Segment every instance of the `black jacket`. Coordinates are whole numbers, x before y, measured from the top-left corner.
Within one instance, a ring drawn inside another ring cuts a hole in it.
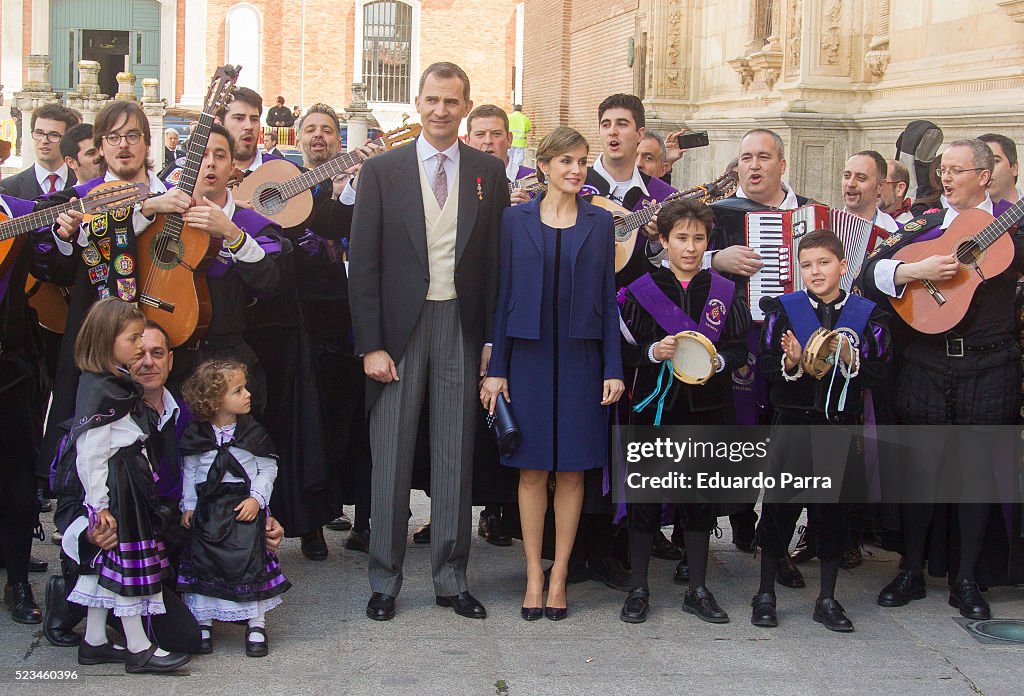
[[[35,199],[46,194],[42,189],[37,181],[33,165],[12,176],[0,180],[0,188],[4,194],[27,200]],[[78,183],[74,172],[69,169],[67,180],[62,190],[67,190]]]

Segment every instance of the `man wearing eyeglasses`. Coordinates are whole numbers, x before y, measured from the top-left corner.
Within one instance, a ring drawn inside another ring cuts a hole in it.
[[[937,335],[921,333],[908,327],[896,349],[902,359],[895,385],[894,409],[899,422],[912,425],[1008,425],[1016,422],[1020,371],[1014,305],[1017,278],[1024,269],[1024,238],[1012,235],[1015,253],[1010,269],[979,284],[964,318],[950,331]],[[922,567],[927,559],[931,575],[950,575],[949,603],[968,619],[991,619],[990,606],[980,593],[979,582],[989,585],[1007,582],[1007,551],[981,555],[991,519],[992,505],[984,502],[958,503],[955,524],[949,525],[946,512],[941,512],[942,526],[933,525],[933,513],[946,507],[923,503],[901,505],[901,527],[905,549],[904,570],[878,594],[878,603],[886,608],[902,606],[927,595]],[[875,298],[901,297],[910,281],[932,281],[940,291],[959,273],[975,273],[961,267],[954,255],[936,255],[908,264],[892,257],[906,246],[938,237],[962,213],[975,207],[997,217],[1010,206],[1004,200],[994,204],[988,192],[995,160],[987,143],[976,139],[955,141],[943,154],[937,172],[949,208],[924,215],[906,224],[867,264],[862,279],[866,294]],[[995,485],[992,464],[999,457],[991,442],[962,438],[953,453],[957,460],[969,463],[970,469],[961,473],[964,489],[973,500],[989,500]],[[910,450],[899,457],[898,467],[903,474],[901,490],[916,489],[950,473],[938,468],[933,452]],[[955,530],[959,537],[959,562],[952,539]]]
[[[66,190],[77,183],[74,172],[69,171],[60,152],[60,141],[67,129],[77,124],[78,120],[72,112],[58,103],[49,103],[33,111],[31,119],[31,136],[34,142],[36,160],[33,166],[27,168],[13,177],[4,179],[1,185],[8,195],[28,200],[34,199],[42,195]]]

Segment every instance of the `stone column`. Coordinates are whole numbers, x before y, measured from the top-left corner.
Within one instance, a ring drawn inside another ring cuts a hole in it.
[[[78,62],[79,78],[77,90],[66,94],[66,105],[81,112],[86,123],[93,123],[97,113],[110,96],[101,94],[98,79],[101,65],[96,61],[82,60]]]
[[[119,72],[116,77],[118,84],[118,91],[114,98],[118,100],[132,101],[136,101],[136,97],[134,87],[136,80],[136,74],[129,72]]]
[[[347,126],[347,150],[351,151],[365,143],[367,139],[369,120],[372,112],[368,107],[366,96],[366,88],[365,84],[357,82],[352,84],[352,97],[350,105],[346,108]]]
[[[160,163],[162,159],[164,122],[166,110],[166,102],[159,97],[159,80],[151,78],[145,78],[142,82],[143,89],[142,108],[149,121],[151,137],[150,156],[160,155],[154,161]]]
[[[22,167],[27,167],[35,163],[35,145],[31,133],[31,120],[33,111],[46,103],[57,101],[57,95],[52,89],[50,78],[51,58],[47,55],[38,55],[34,54],[26,57],[26,61],[28,68],[28,79],[23,90],[14,94],[14,103],[22,113]]]
[[[665,117],[685,113],[690,99],[691,43],[692,28],[699,25],[697,14],[699,10],[691,0],[651,0],[648,39],[650,43],[648,62],[648,81],[645,101],[655,117]]]

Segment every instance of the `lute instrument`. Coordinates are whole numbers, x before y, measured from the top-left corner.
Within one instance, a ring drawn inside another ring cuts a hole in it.
[[[636,211],[631,211],[603,196],[594,196],[590,202],[612,213],[615,225],[615,271],[619,272],[626,266],[634,251],[638,230],[652,221],[662,207],[673,200],[696,199],[708,204],[731,195],[736,190],[737,179],[734,174],[727,172],[708,184],[695,186],[684,191],[675,192],[660,202],[642,208]]]
[[[312,212],[313,198],[310,190],[320,183],[339,175],[363,161],[356,151],[338,154],[320,165],[304,172],[288,160],[268,160],[242,180],[235,192],[236,200],[249,202],[253,210],[286,228],[298,226],[305,222]],[[370,143],[388,150],[412,142],[421,132],[420,124],[408,124],[387,132]]]
[[[140,289],[138,300],[144,314],[161,325],[167,332],[172,348],[184,345],[192,347],[201,339],[209,324],[212,309],[206,282],[205,270],[217,254],[218,245],[213,242],[208,232],[185,224],[181,214],[158,214],[138,239],[138,277]],[[185,162],[177,188],[191,196],[194,192],[215,114],[226,107],[231,97],[240,68],[227,65],[218,68],[208,89],[202,113],[188,140]]]
[[[1024,217],[1024,198],[996,218],[983,210],[971,209],[960,212],[943,234],[935,239],[909,244],[896,252],[892,258],[908,263],[919,261],[935,255],[953,255],[960,264],[952,279],[941,281],[910,281],[901,298],[889,298],[893,308],[907,324],[921,333],[937,334],[949,331],[963,319],[980,284],[1006,271],[1014,257],[1015,249],[1012,239],[1007,233]]]

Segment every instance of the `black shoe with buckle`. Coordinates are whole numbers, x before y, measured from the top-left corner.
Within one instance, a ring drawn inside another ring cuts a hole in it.
[[[923,571],[902,571],[878,594],[877,603],[882,607],[896,607],[903,606],[914,600],[924,599],[926,595],[926,586]]]
[[[708,588],[703,586],[687,589],[684,597],[683,610],[688,613],[694,614],[704,621],[711,623],[729,623],[729,616],[717,603],[714,596]]]
[[[682,559],[682,550],[678,548],[665,536],[663,532],[659,531],[655,534],[652,545],[651,554],[653,557],[665,560],[675,560],[677,561]]]
[[[827,629],[837,632],[852,632],[854,629],[853,624],[845,614],[845,610],[839,602],[833,598],[819,598],[816,602],[813,616],[813,620],[824,625]]]
[[[248,657],[265,657],[269,652],[269,643],[266,631],[264,627],[247,627],[245,646],[245,652]],[[251,640],[253,634],[258,634],[263,637],[263,641]]]
[[[780,563],[776,575],[776,582],[786,587],[798,589],[807,586],[802,574],[788,554],[784,554],[780,559]]]
[[[632,623],[641,623],[646,622],[650,606],[650,593],[649,589],[642,587],[637,587],[630,591],[627,595],[623,606],[620,612],[620,618],[623,622]]]
[[[449,596],[436,596],[436,605],[443,607],[451,607],[456,614],[467,618],[482,619],[486,618],[486,610],[482,604],[477,600],[467,591],[455,595]]]
[[[485,515],[481,514],[478,526],[478,535],[484,538],[487,543],[498,546],[511,546],[512,542],[510,538],[504,534],[503,530],[501,517],[495,514]]]
[[[16,622],[24,624],[38,624],[42,622],[42,613],[35,601],[30,582],[20,582],[12,584],[8,583],[4,590],[4,603],[10,607],[12,619]]]
[[[754,595],[751,603],[752,609],[751,622],[754,626],[768,628],[774,628],[778,626],[778,621],[776,607],[776,597],[775,593],[765,592]]]
[[[948,602],[950,606],[957,608],[963,617],[974,620],[991,620],[991,612],[989,604],[982,596],[978,583],[972,580],[964,579],[950,587]]]

